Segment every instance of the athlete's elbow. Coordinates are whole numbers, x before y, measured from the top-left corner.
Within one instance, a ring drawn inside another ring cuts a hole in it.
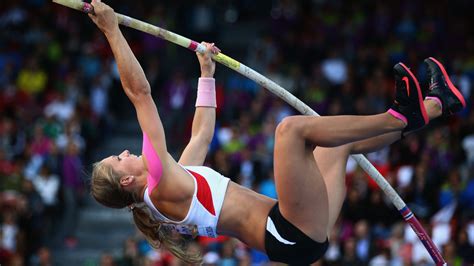
[[[145,85],[137,86],[133,86],[125,89],[127,95],[132,102],[135,102],[140,101],[140,100],[150,96],[151,94],[151,90],[149,85],[147,84],[143,84]]]
[[[204,148],[208,148],[212,141],[212,136],[210,136],[207,134],[199,134],[192,136],[190,143],[191,142],[196,143],[196,145],[200,145],[199,146]]]
[[[209,147],[212,141],[212,136],[205,136],[207,137],[203,137],[202,144],[205,147]]]
[[[214,136],[214,127],[206,127],[204,132],[202,132],[201,136],[205,145],[209,146],[213,140]]]

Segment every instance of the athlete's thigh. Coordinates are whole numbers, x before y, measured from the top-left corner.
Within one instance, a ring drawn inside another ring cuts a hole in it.
[[[325,183],[328,196],[328,205],[329,209],[328,214],[328,234],[330,233],[339,215],[346,193],[346,188],[345,181],[347,161],[351,149],[350,144],[332,148],[318,147],[314,150],[313,154]]]
[[[324,242],[327,236],[326,232],[328,221],[328,198],[325,184],[314,158],[312,149],[306,146],[304,139],[297,136],[282,135],[276,134],[274,157],[274,170],[276,187],[278,195],[280,211],[285,218],[310,237],[317,241]]]

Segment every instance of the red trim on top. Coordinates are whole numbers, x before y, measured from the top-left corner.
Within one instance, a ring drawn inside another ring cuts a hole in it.
[[[215,211],[213,203],[212,195],[209,184],[205,178],[199,174],[188,169],[187,170],[195,177],[197,184],[197,196],[198,200],[211,214],[215,216]]]

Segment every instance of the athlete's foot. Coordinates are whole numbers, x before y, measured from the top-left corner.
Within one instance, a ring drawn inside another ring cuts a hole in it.
[[[418,81],[411,71],[402,63],[399,63],[394,66],[394,71],[396,83],[396,96],[393,105],[388,111],[393,116],[405,122],[406,126],[403,131],[403,133],[413,131],[421,128],[427,124],[429,120],[423,102],[422,93]]]
[[[433,57],[429,57],[423,61],[428,65],[428,74],[430,77],[429,87],[426,99],[430,99],[436,101],[442,108],[442,116],[448,116],[460,111],[467,105],[464,98],[460,91],[454,86],[449,77],[443,65]]]

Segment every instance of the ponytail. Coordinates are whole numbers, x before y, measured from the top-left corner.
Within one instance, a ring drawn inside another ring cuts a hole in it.
[[[202,257],[200,253],[192,252],[188,251],[189,244],[191,239],[184,236],[166,226],[163,226],[163,223],[152,218],[149,208],[146,206],[135,206],[131,208],[134,221],[137,227],[143,234],[151,246],[156,249],[159,249],[162,245],[178,258],[188,263],[194,264],[198,264],[202,263]]]

